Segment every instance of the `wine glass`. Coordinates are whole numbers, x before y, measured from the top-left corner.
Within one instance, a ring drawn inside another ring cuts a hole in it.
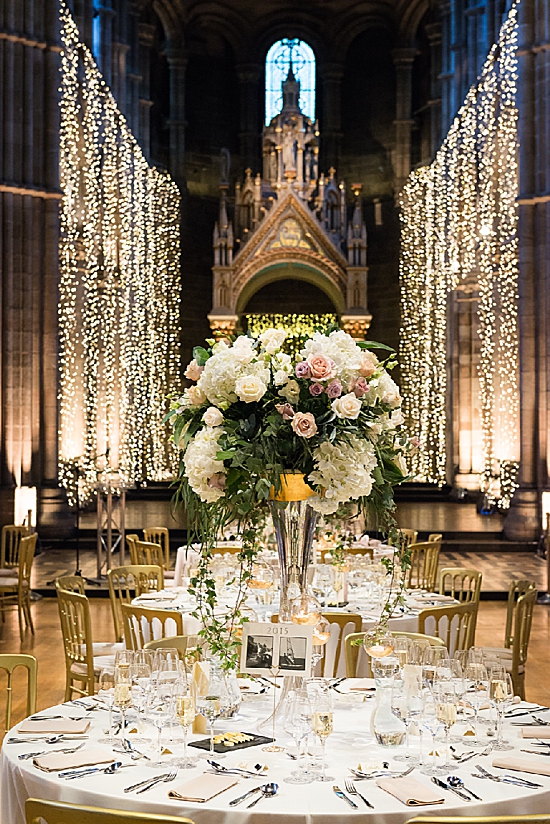
[[[383,658],[390,655],[393,652],[395,640],[391,633],[381,627],[375,627],[365,632],[363,639],[363,647],[366,653],[373,658]]]
[[[174,706],[175,720],[183,728],[183,758],[176,761],[177,766],[184,769],[194,768],[199,758],[188,756],[188,735],[189,727],[193,724],[196,713],[196,707],[195,698],[191,690],[187,679],[182,678],[177,681],[174,688]]]
[[[481,743],[479,737],[479,711],[482,705],[487,701],[489,688],[487,671],[484,665],[476,661],[468,664],[464,674],[466,685],[464,696],[468,702],[474,709],[474,721],[475,743]]]
[[[225,679],[222,673],[215,668],[211,666],[208,693],[205,695],[199,695],[196,699],[196,706],[197,712],[205,717],[209,724],[210,746],[209,752],[204,757],[211,759],[215,757],[220,758],[225,757],[225,754],[215,753],[214,744],[214,726],[215,722],[221,715],[227,711],[230,705],[230,698]]]
[[[107,668],[100,672],[98,687],[98,697],[107,705],[109,712],[109,725],[108,738],[100,740],[100,743],[104,743],[112,745],[114,737],[112,730],[112,711],[114,698],[115,682],[115,677],[113,669]]]
[[[162,766],[162,730],[168,723],[173,716],[174,708],[174,682],[163,680],[160,677],[153,685],[150,691],[148,705],[149,719],[157,729],[157,760],[153,766]]]
[[[443,765],[445,770],[452,770],[453,766],[450,762],[450,745],[449,732],[452,726],[456,723],[457,715],[457,697],[452,682],[439,683],[434,689],[436,702],[437,713],[437,717],[443,726],[445,734],[446,756],[445,764]]]
[[[307,754],[304,750],[304,743],[311,728],[311,706],[307,695],[291,692],[285,710],[283,725],[284,730],[294,739],[298,752],[298,769],[283,780],[287,783],[296,784],[305,784],[313,782],[314,778],[307,770],[306,759]]]
[[[132,679],[131,664],[124,661],[115,663],[114,680],[114,705],[121,711],[121,734],[123,739],[125,735],[126,723],[126,710],[130,705],[132,701]]]
[[[491,702],[497,711],[497,738],[492,749],[499,751],[508,751],[513,749],[509,742],[503,739],[502,731],[505,705],[513,698],[514,693],[510,675],[506,671],[504,667],[492,667],[489,673],[489,695]]]
[[[405,754],[395,756],[395,761],[405,762],[409,764],[418,765],[419,759],[410,752],[410,724],[421,715],[424,703],[424,696],[421,685],[414,684],[409,684],[402,690],[395,691],[392,695],[391,709],[393,714],[405,723],[406,730],[405,747],[406,749]]]
[[[442,667],[444,662],[448,659],[448,653],[445,647],[436,647],[428,646],[423,650],[422,659],[423,677],[425,685],[430,688],[433,688],[434,682],[438,668]]]
[[[447,769],[437,766],[436,758],[437,754],[436,747],[436,735],[440,728],[441,723],[438,717],[436,700],[431,689],[425,687],[424,692],[425,697],[423,710],[421,716],[421,723],[431,736],[432,753],[432,759],[431,766],[427,766],[421,770],[422,774],[433,776],[439,776],[447,773]]]
[[[146,697],[148,689],[150,685],[153,669],[154,653],[150,650],[137,650],[134,654],[132,668],[132,679],[134,684],[137,688],[136,693],[136,703],[139,717],[143,718],[145,714]]]
[[[311,726],[313,731],[319,739],[322,747],[322,769],[321,774],[316,780],[324,782],[335,781],[334,777],[326,775],[326,740],[333,731],[333,704],[332,695],[327,691],[319,691],[314,694],[311,718]]]
[[[394,653],[398,659],[400,667],[403,668],[405,664],[409,663],[409,651],[410,641],[406,636],[403,637],[394,637]]]

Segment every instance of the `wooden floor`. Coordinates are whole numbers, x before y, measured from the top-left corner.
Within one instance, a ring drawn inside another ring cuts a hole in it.
[[[5,623],[0,625],[0,653],[26,652],[35,655],[38,660],[38,709],[43,709],[63,700],[65,677],[63,650],[56,599],[45,598],[31,605],[36,633],[34,637],[27,633],[22,644],[19,638],[16,611],[11,611],[7,614]],[[527,667],[526,688],[528,699],[550,706],[550,606],[537,606],[535,610]],[[477,628],[476,644],[495,646],[502,644],[505,616],[505,604],[501,602],[481,602]],[[90,603],[95,641],[114,641],[109,601],[105,599],[92,599]],[[22,680],[16,683],[17,710],[22,718],[23,698]]]

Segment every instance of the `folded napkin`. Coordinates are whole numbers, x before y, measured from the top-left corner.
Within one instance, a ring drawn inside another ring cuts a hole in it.
[[[175,789],[169,791],[168,795],[170,798],[187,801],[203,803],[220,794],[238,783],[239,777],[232,775],[228,776],[209,774],[206,773],[189,781]]]
[[[102,749],[94,749],[96,750],[79,751],[71,754],[55,753],[53,752],[49,754],[35,758],[33,761],[34,766],[46,772],[54,772],[71,769],[89,766],[112,763],[114,759],[112,754]]]
[[[75,721],[68,718],[66,719],[57,719],[38,721],[34,721],[27,719],[20,725],[17,731],[20,734],[85,734],[90,728],[90,722],[87,718]]]
[[[437,795],[432,789],[421,784],[413,778],[407,776],[403,778],[381,778],[376,781],[376,785],[395,797],[407,806],[413,806],[434,805],[444,803],[445,799]]]
[[[363,691],[372,690],[374,686],[374,680],[370,678],[351,678],[346,680],[341,686],[346,686],[347,690],[351,692],[358,691]]]
[[[537,727],[521,727],[521,736],[525,739],[541,739],[546,740],[550,739],[550,727],[535,726]]]
[[[177,593],[169,591],[162,590],[160,591],[152,591],[145,593],[143,593],[134,600],[139,601],[147,601],[151,600],[156,601],[173,601],[178,597]]]
[[[513,755],[503,755],[494,757],[492,764],[493,767],[498,767],[507,770],[512,770],[548,776],[550,776],[550,764],[547,759],[543,756],[537,758],[533,757],[525,757]]]

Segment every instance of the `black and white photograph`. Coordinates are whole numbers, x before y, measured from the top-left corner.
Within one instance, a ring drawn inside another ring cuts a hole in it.
[[[246,652],[246,667],[251,670],[256,669],[271,669],[273,665],[273,648],[274,640],[272,636],[258,635],[250,635],[247,637]]]
[[[307,639],[304,637],[291,637],[289,638],[281,638],[279,648],[279,666],[280,670],[291,671],[301,671],[305,668],[307,645]]]
[[[312,626],[298,626],[294,624],[274,623],[244,622],[243,629],[241,655],[241,672],[254,675],[275,676],[279,674],[291,674],[307,676],[311,674],[313,631]]]

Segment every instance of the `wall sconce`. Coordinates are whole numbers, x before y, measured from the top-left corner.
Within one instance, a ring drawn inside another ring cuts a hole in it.
[[[18,526],[24,525],[36,527],[37,505],[37,487],[20,486],[15,488],[14,507],[14,524]],[[29,512],[30,514],[30,525],[29,522]]]

